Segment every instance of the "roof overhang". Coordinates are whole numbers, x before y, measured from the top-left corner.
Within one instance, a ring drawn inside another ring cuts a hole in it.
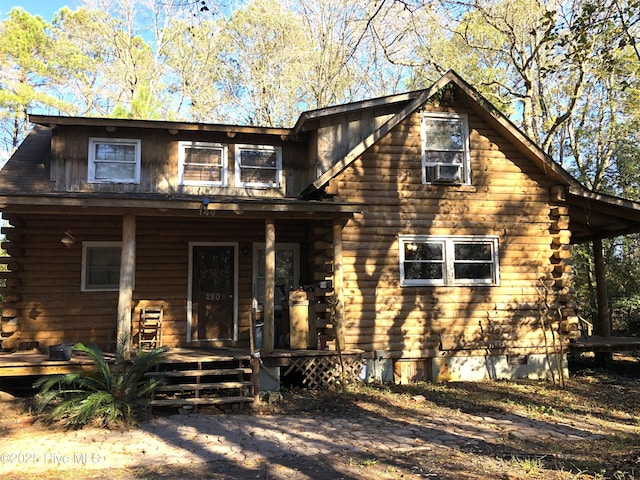
[[[640,232],[640,203],[612,196],[590,191],[583,187],[570,187],[567,192],[566,201],[569,207],[571,242],[575,244],[588,242],[597,239],[611,238],[623,235]]]
[[[369,99],[340,105],[327,107],[303,112],[299,117],[295,125],[292,129],[292,133],[298,134],[316,128],[319,121],[328,119],[332,117],[348,114],[354,112],[362,112],[368,110],[377,109],[385,107],[389,107],[393,108],[394,105],[405,104],[411,101],[423,93],[423,89],[415,91],[381,97],[373,99]]]
[[[294,133],[304,129],[304,123],[312,120],[316,121],[320,118],[344,114],[359,108],[378,108],[384,105],[396,105],[397,112],[385,123],[354,147],[341,159],[335,162],[332,167],[325,171],[301,192],[301,196],[310,196],[322,189],[334,178],[347,168],[369,148],[406,118],[418,110],[427,102],[446,88],[451,87],[455,88],[457,93],[466,99],[470,108],[510,141],[520,153],[530,160],[557,184],[578,187],[582,185],[558,164],[538,146],[518,129],[512,122],[453,70],[450,70],[430,87],[423,90],[361,102],[304,113],[294,128]]]
[[[235,214],[239,216],[256,217],[264,217],[268,216],[294,218],[304,218],[317,217],[322,218],[349,217],[362,211],[362,205],[353,203],[304,200],[290,198],[266,199],[248,199],[228,197],[210,197],[145,195],[134,199],[123,195],[85,194],[67,195],[54,194],[50,195],[28,195],[0,196],[0,210],[7,213],[36,213],[85,214],[89,211],[93,214],[104,214],[138,213],[143,215],[190,216],[210,216]]]
[[[278,136],[282,140],[293,140],[297,137],[291,134],[291,129],[266,127],[198,123],[186,122],[107,118],[85,117],[52,116],[29,114],[29,122],[54,129],[58,126],[76,126],[99,127],[108,129],[127,128],[139,128],[165,130],[172,134],[176,135],[180,132],[190,131],[213,132],[220,132],[232,135],[241,133],[248,134]]]

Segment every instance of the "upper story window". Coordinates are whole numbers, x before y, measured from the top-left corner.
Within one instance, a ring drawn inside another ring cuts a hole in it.
[[[93,182],[118,183],[139,183],[140,179],[141,143],[140,139],[121,139],[99,138],[89,138],[89,150],[88,181]]]
[[[282,153],[281,147],[270,146],[242,145],[235,145],[235,164],[236,186],[250,187],[277,188],[281,185]]]
[[[399,235],[401,286],[440,285],[499,285],[498,238],[494,236],[439,236],[417,235]]]
[[[121,242],[83,242],[82,247],[81,291],[117,291],[119,288],[120,266],[121,260]]]
[[[422,116],[422,183],[457,184],[470,184],[469,133],[467,116],[463,114],[424,112]]]
[[[228,182],[228,165],[227,146],[222,144],[199,142],[191,142],[183,141],[179,143],[179,173],[181,185],[204,185],[227,186]]]

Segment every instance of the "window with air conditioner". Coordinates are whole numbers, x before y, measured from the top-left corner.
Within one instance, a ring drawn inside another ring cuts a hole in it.
[[[470,184],[469,128],[467,116],[463,114],[424,112],[422,116],[422,181],[426,184]]]

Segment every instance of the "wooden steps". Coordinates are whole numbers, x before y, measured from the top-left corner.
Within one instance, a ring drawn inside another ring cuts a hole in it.
[[[153,372],[148,372],[147,375],[153,377],[162,377],[166,378],[175,377],[192,377],[215,376],[220,376],[240,374],[251,374],[251,368],[219,368],[217,369],[207,369],[185,370],[172,370]]]
[[[176,385],[162,385],[156,389],[156,392],[169,392],[176,391],[179,386],[182,391],[191,391],[211,389],[214,390],[219,390],[239,388],[250,387],[252,383],[247,381],[245,382],[229,382],[207,383],[188,383]]]
[[[151,402],[152,406],[167,406],[172,407],[190,405],[226,405],[233,404],[250,403],[254,399],[242,396],[237,397],[230,397],[208,398],[186,398],[177,403],[173,400],[158,399]]]
[[[156,370],[145,374],[149,377],[162,379],[164,383],[156,389],[150,402],[151,407],[176,407],[213,405],[235,410],[246,404],[253,402],[253,386],[251,380],[252,371],[248,355],[235,358],[226,356],[218,358],[210,357],[194,360],[184,359],[177,363],[161,363],[156,366]]]

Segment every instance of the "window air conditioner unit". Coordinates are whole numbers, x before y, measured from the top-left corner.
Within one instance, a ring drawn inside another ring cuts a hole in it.
[[[448,164],[437,164],[432,167],[432,183],[438,183],[457,184],[461,183],[461,169],[462,165]]]

